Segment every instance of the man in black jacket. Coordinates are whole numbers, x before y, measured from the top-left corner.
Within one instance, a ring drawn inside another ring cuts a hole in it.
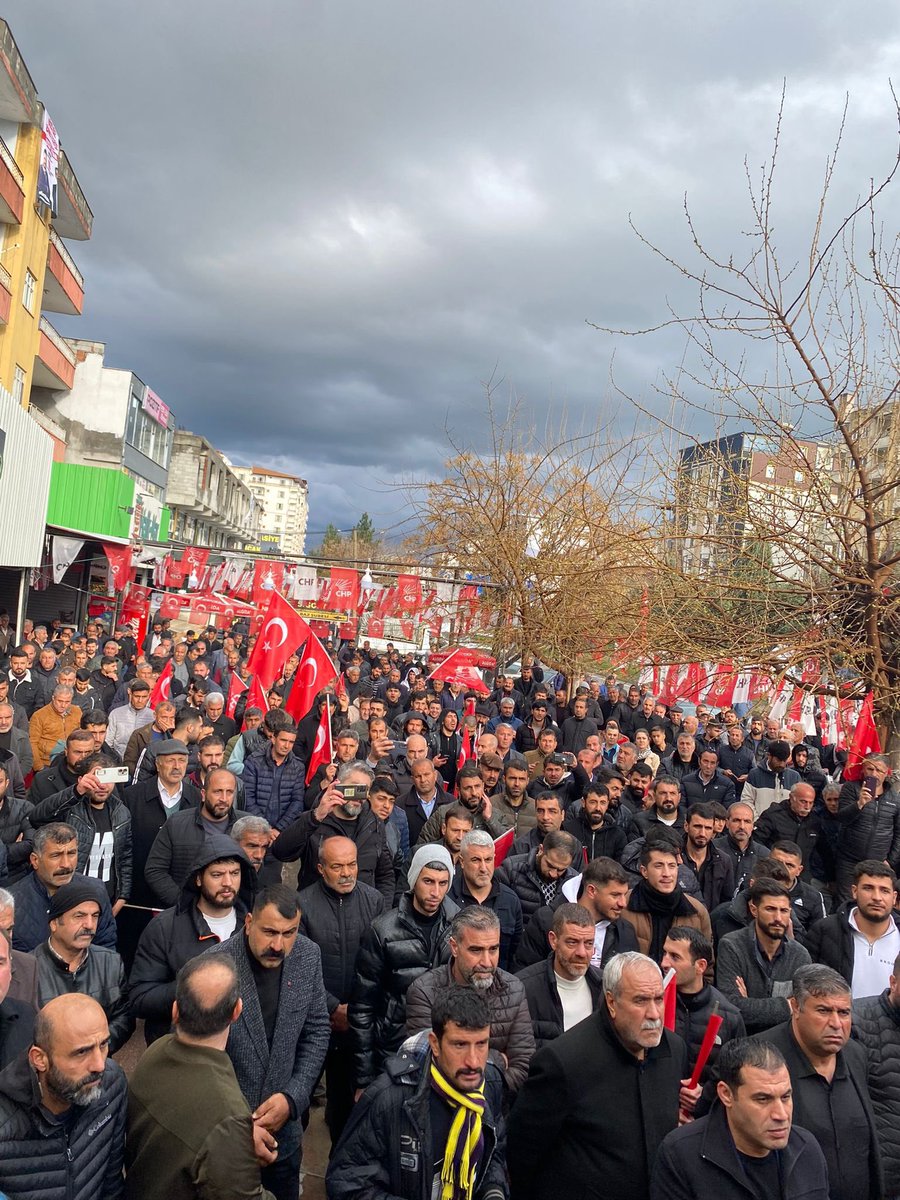
[[[337,1143],[353,1109],[354,1093],[353,1055],[348,1017],[348,1005],[355,978],[355,965],[361,939],[372,923],[384,910],[385,900],[379,891],[358,880],[357,846],[351,839],[335,835],[319,842],[318,881],[301,891],[298,898],[301,910],[301,931],[321,950],[323,978],[331,1028],[329,1047],[325,1062],[326,1090],[325,1120],[333,1146]]]
[[[604,970],[604,1001],[594,1015],[544,1046],[532,1060],[530,1071],[509,1118],[508,1159],[513,1193],[518,1200],[556,1200],[560,1197],[606,1195],[614,1181],[616,1200],[646,1200],[653,1157],[662,1138],[678,1125],[680,1103],[694,1104],[683,1085],[689,1069],[684,1041],[663,1028],[663,989],[660,968],[642,954],[628,953],[615,956]]]
[[[371,812],[366,797],[375,775],[366,764],[356,761],[341,765],[334,783],[323,792],[315,809],[304,813],[278,836],[272,847],[274,857],[281,862],[300,861],[299,888],[310,886],[318,878],[319,846],[326,837],[337,836],[348,838],[356,844],[359,880],[380,891],[388,905],[392,903],[395,887],[392,856],[388,846],[383,823]]]
[[[627,874],[620,864],[609,858],[599,858],[591,861],[580,875],[566,882],[551,905],[540,908],[533,916],[523,936],[515,963],[516,970],[545,960],[549,951],[549,934],[556,909],[566,903],[575,902],[585,908],[592,920],[595,930],[594,945],[591,966],[600,971],[615,954],[638,949],[637,939],[630,923],[619,918],[626,909],[630,884]]]
[[[573,862],[580,853],[580,845],[571,835],[560,830],[546,836],[541,846],[530,854],[504,859],[498,871],[498,878],[515,892],[522,906],[523,920],[526,926],[531,918],[542,906],[552,904],[563,882],[574,877]]]
[[[662,1142],[653,1170],[649,1194],[650,1200],[673,1200],[686,1197],[714,1197],[718,1200],[747,1200],[747,1196],[778,1197],[782,1200],[829,1200],[825,1159],[813,1136],[804,1129],[792,1126],[791,1080],[782,1053],[769,1043],[740,1038],[724,1046],[719,1061],[718,1102],[709,1114],[668,1134]]]
[[[890,768],[887,759],[880,755],[871,755],[863,762],[861,782],[845,782],[841,789],[836,819],[841,826],[836,867],[838,900],[845,902],[849,899],[856,864],[865,859],[881,859],[888,863],[895,872],[900,864],[900,801],[889,780]]]
[[[486,907],[495,913],[500,925],[500,947],[499,968],[510,971],[522,936],[523,918],[521,903],[512,889],[495,878],[495,849],[493,837],[485,831],[472,829],[462,836],[458,866],[448,894],[460,908],[472,905]]]
[[[432,1024],[424,1062],[417,1057],[391,1057],[384,1072],[357,1104],[329,1166],[325,1182],[330,1200],[353,1200],[362,1195],[416,1200],[441,1194],[441,1177],[456,1179],[455,1195],[465,1195],[474,1200],[504,1200],[508,1197],[501,1116],[503,1085],[495,1066],[488,1061],[490,1018],[485,1001],[471,988],[454,988],[438,998],[432,1010]],[[462,1125],[455,1137],[451,1133],[462,1108]],[[462,1146],[466,1141],[471,1150],[462,1158]],[[466,1163],[467,1174],[460,1178],[461,1164]]]
[[[381,1070],[387,1058],[398,1050],[404,1037],[406,992],[415,978],[435,966],[450,960],[450,923],[458,908],[447,896],[453,872],[452,858],[446,848],[437,844],[425,844],[414,853],[407,876],[409,890],[401,896],[398,906],[375,919],[362,938],[356,964],[356,978],[348,1009],[348,1018],[355,1049],[355,1082],[358,1090],[369,1085]]]
[[[185,963],[212,945],[226,939],[241,925],[252,904],[256,888],[255,873],[244,853],[231,837],[213,832],[201,846],[181,891],[178,904],[165,910],[149,923],[141,935],[130,976],[131,999],[134,1013],[145,1021],[145,1037],[148,1045],[169,1031],[177,974]]]
[[[777,841],[789,841],[797,844],[801,849],[803,867],[802,878],[806,883],[811,880],[810,860],[821,839],[821,817],[812,811],[816,796],[814,788],[808,783],[801,782],[793,785],[787,798],[770,805],[758,819],[755,832],[758,839],[771,849]]]
[[[608,788],[603,783],[589,783],[577,813],[569,812],[562,825],[562,829],[576,838],[583,848],[585,863],[599,857],[605,857],[619,860],[627,842],[625,830],[616,823],[610,811],[610,798]]]
[[[108,1020],[111,1054],[121,1049],[134,1031],[135,1022],[130,1010],[124,969],[119,955],[111,949],[92,945],[100,914],[100,906],[93,886],[87,882],[70,883],[58,889],[51,899],[48,914],[50,934],[48,939],[33,951],[38,971],[40,1005],[44,1006],[57,996],[69,993],[77,993],[91,997],[101,1005]]]
[[[685,820],[685,842],[683,862],[697,877],[703,902],[709,912],[734,895],[734,870],[732,860],[713,844],[714,814],[710,804],[698,803],[689,808]]]
[[[452,802],[454,797],[443,788],[433,762],[427,758],[414,762],[410,768],[412,783],[412,787],[401,795],[397,804],[405,813],[409,830],[409,845],[416,845],[423,827],[436,810]]]
[[[719,802],[726,808],[736,800],[735,786],[732,780],[718,769],[718,756],[715,750],[705,749],[699,754],[699,766],[697,771],[686,774],[681,778],[680,785],[685,804],[688,809],[697,803]]]
[[[55,998],[38,1014],[33,1045],[0,1073],[0,1192],[10,1197],[55,1196],[73,1200],[117,1200],[121,1195],[127,1101],[127,1085],[123,1070],[109,1055],[107,1020],[101,1006],[91,998],[73,993]]]
[[[867,1080],[878,1132],[885,1178],[885,1195],[893,1197],[900,1194],[900,1071],[897,1064],[900,1059],[900,958],[895,962],[889,985],[881,995],[855,1001],[852,1006],[853,1034],[866,1051],[868,1058]]]
[[[740,1013],[719,990],[705,982],[705,976],[713,961],[713,948],[711,942],[696,928],[674,925],[670,929],[665,942],[661,965],[664,972],[674,969],[676,988],[675,1030],[686,1043],[692,1065],[697,1060],[710,1017],[715,1012],[724,1019],[701,1080],[705,1083],[715,1063],[722,1046],[729,1040],[746,1037],[744,1020]]]
[[[157,906],[172,907],[179,902],[182,888],[200,851],[209,835],[215,833],[228,834],[236,821],[247,814],[234,807],[237,785],[236,777],[229,770],[219,769],[208,773],[199,807],[177,812],[166,820],[156,837],[147,858],[145,869],[145,879]]]
[[[735,886],[735,893],[748,886],[756,859],[767,857],[768,851],[766,846],[752,837],[755,815],[753,806],[741,801],[737,801],[729,806],[725,832],[714,840],[715,847],[730,857],[734,866]]]
[[[94,738],[88,730],[76,729],[69,733],[66,739],[64,752],[60,754],[46,767],[36,773],[32,780],[28,797],[32,805],[75,785],[78,778],[77,768],[82,761],[94,752]]]
[[[591,914],[580,904],[565,902],[554,909],[552,926],[548,934],[551,951],[546,958],[519,971],[518,976],[524,986],[537,1049],[556,1038],[595,1011],[602,998],[602,974],[590,967],[594,951],[595,925]]]
[[[851,995],[845,980],[829,967],[811,963],[794,973],[790,1020],[756,1036],[775,1046],[784,1056],[792,1084],[794,1121],[817,1139],[827,1161],[830,1200],[879,1200],[884,1194],[881,1163],[874,1112],[868,1090],[866,1053],[851,1037]]]
[[[814,961],[825,964],[840,974],[851,988],[854,999],[877,995],[887,986],[900,946],[900,918],[893,911],[897,883],[892,871],[880,860],[864,860],[856,864],[850,901],[837,912],[814,924],[802,938]]]

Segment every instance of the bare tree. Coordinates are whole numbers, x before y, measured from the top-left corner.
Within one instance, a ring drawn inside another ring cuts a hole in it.
[[[667,487],[655,546],[650,618],[656,646],[674,662],[731,653],[736,660],[799,680],[803,665],[818,659],[819,674],[806,685],[833,694],[873,689],[877,719],[895,746],[900,746],[900,623],[898,583],[900,498],[900,306],[898,233],[881,225],[878,205],[898,174],[900,151],[880,181],[868,183],[859,202],[835,221],[829,216],[843,125],[828,160],[806,251],[799,261],[785,259],[775,231],[783,99],[771,154],[758,177],[746,170],[751,229],[741,235],[747,251],[718,256],[710,251],[684,202],[694,259],[681,263],[638,233],[641,242],[696,288],[697,305],[689,315],[674,311],[655,329],[616,332],[645,337],[674,325],[685,331],[694,371],[684,366],[665,385],[680,414],[696,425],[696,414],[718,413],[716,437],[705,441],[685,435],[684,421],[668,421],[673,445],[658,463]]]

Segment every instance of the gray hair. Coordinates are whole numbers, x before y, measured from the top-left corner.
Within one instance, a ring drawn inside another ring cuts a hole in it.
[[[207,694],[203,702],[204,708],[211,703],[225,703],[225,697],[223,693],[218,691],[212,691]]]
[[[239,819],[232,827],[230,834],[233,840],[238,841],[246,834],[270,835],[272,828],[270,824],[264,817],[256,815],[249,815]]]
[[[342,740],[350,740],[358,745],[359,743],[359,735],[353,730],[348,728],[341,731],[335,737],[335,741]]]
[[[480,829],[472,829],[463,835],[461,842],[461,851],[464,851],[470,847],[475,846],[487,848],[493,848],[494,844],[494,840],[487,831]]]
[[[495,733],[501,728],[507,729],[511,732],[515,732],[512,726],[505,722],[501,722],[496,726],[494,731]]]
[[[467,929],[484,932],[488,931],[499,930],[500,926],[497,914],[491,909],[478,905],[472,904],[461,909],[452,919],[450,929],[450,935],[459,943],[462,932]]]
[[[792,983],[793,995],[800,1009],[807,998],[837,995],[850,995],[851,989],[845,978],[833,969],[818,963],[804,965],[795,972]]]
[[[365,775],[370,785],[374,779],[374,772],[364,761],[358,760],[354,760],[344,764],[338,769],[336,780],[337,783],[343,783],[351,773],[360,773]]]
[[[747,809],[755,818],[755,808],[748,802],[737,800],[731,803],[728,807],[728,816],[730,817],[733,811],[738,808],[742,808]]]
[[[629,967],[644,966],[652,967],[659,975],[661,982],[663,977],[660,967],[654,960],[643,954],[636,951],[628,951],[616,955],[610,959],[603,971],[603,990],[617,999],[621,991],[622,981],[624,973]]]
[[[39,827],[32,835],[31,840],[33,853],[40,855],[43,851],[47,844],[64,845],[73,840],[77,840],[77,832],[72,825],[62,822],[55,822]]]
[[[14,912],[15,906],[15,898],[13,893],[3,888],[0,888],[0,909],[11,908]]]
[[[54,689],[52,694],[53,698],[61,698],[65,696],[72,698],[74,693],[72,688],[68,686],[58,685]]]

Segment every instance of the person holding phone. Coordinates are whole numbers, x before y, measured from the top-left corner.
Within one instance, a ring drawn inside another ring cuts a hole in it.
[[[896,873],[900,862],[900,799],[893,787],[889,763],[883,755],[874,754],[864,759],[862,781],[847,781],[842,786],[836,818],[841,827],[837,850],[837,898],[841,904],[851,898],[855,866],[859,861],[875,859],[883,861]]]
[[[39,802],[32,811],[31,821],[34,828],[62,820],[76,830],[78,845],[77,871],[82,875],[99,880],[106,887],[114,916],[120,912],[130,895],[132,879],[132,846],[131,813],[118,793],[118,785],[109,777],[118,767],[112,757],[101,751],[90,755],[77,765],[75,783]]]

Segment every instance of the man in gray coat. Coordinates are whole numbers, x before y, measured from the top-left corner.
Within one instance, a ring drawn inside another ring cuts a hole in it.
[[[298,1200],[301,1154],[300,1117],[308,1107],[328,1049],[330,1030],[319,948],[299,932],[300,915],[296,892],[279,884],[260,892],[242,930],[207,952],[230,954],[238,968],[243,1006],[240,1017],[231,1027],[226,1048],[243,1094],[251,1108],[254,1119],[277,1137],[278,1160],[262,1170],[262,1184],[278,1200]]]
[[[788,1020],[791,1014],[792,980],[797,969],[811,962],[808,950],[786,935],[791,919],[790,893],[784,885],[770,878],[754,882],[748,893],[748,907],[752,920],[747,927],[722,936],[717,949],[716,983],[719,989],[740,1011],[749,1034],[762,1032]]]

